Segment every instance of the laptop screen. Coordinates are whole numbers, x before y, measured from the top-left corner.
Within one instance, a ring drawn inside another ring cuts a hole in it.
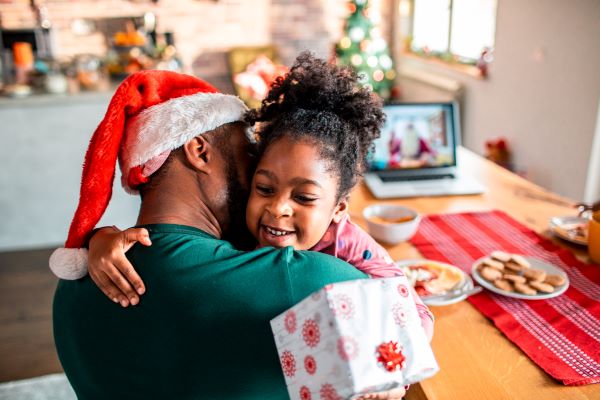
[[[381,137],[374,142],[374,149],[369,158],[369,169],[373,171],[392,170],[402,170],[428,168],[451,167],[456,166],[456,140],[458,136],[455,103],[408,103],[404,104],[389,104],[384,106],[384,111],[386,115],[386,122],[381,132]]]

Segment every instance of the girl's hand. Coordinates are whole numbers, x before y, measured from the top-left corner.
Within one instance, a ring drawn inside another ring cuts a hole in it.
[[[122,231],[115,227],[105,227],[96,232],[90,240],[89,247],[88,270],[91,278],[107,297],[124,307],[139,304],[139,296],[145,292],[145,287],[141,279],[125,255],[125,254],[137,241],[146,246],[151,246],[148,230],[141,228],[132,228]]]
[[[401,400],[407,392],[404,387],[397,388],[382,392],[372,393],[367,394],[363,395],[356,400],[374,399],[375,400]]]

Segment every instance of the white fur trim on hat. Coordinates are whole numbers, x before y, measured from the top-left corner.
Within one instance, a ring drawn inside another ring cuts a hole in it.
[[[51,254],[49,261],[49,266],[52,271],[58,278],[66,280],[74,280],[82,278],[87,274],[88,268],[88,250],[81,248],[58,248]]]
[[[192,95],[175,98],[148,108],[131,118],[127,123],[124,142],[122,146],[120,157],[120,165],[123,176],[122,181],[124,188],[129,189],[126,184],[128,174],[131,168],[142,165],[149,160],[165,152],[178,148],[194,137],[230,122],[241,121],[243,114],[247,111],[247,107],[238,97],[219,93],[199,93]]]

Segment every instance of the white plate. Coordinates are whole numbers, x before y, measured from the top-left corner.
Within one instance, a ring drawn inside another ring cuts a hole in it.
[[[549,227],[552,233],[561,238],[575,244],[583,245],[587,245],[587,237],[582,237],[574,235],[574,234],[568,230],[575,225],[580,224],[587,224],[588,220],[580,217],[572,216],[564,216],[560,217],[555,217],[551,218],[549,223]]]
[[[539,293],[535,295],[528,295],[515,292],[507,292],[496,287],[490,282],[484,279],[479,273],[476,268],[479,263],[484,259],[489,257],[483,257],[475,261],[472,267],[472,276],[475,281],[486,289],[504,296],[522,299],[533,300],[546,299],[555,297],[560,295],[566,291],[569,285],[569,278],[563,270],[556,266],[539,259],[525,256],[524,258],[531,264],[531,268],[540,269],[545,271],[549,274],[554,274],[562,276],[565,280],[565,283],[557,288],[553,293]]]
[[[402,268],[414,265],[419,265],[433,263],[451,268],[459,271],[463,276],[462,280],[453,287],[452,290],[460,289],[464,288],[466,290],[472,289],[474,285],[473,281],[470,276],[465,273],[457,267],[449,264],[433,260],[421,259],[415,259],[411,260],[404,260],[396,261],[396,265]],[[441,299],[430,299],[426,296],[421,296],[421,300],[427,305],[434,306],[440,306],[454,304],[467,298],[469,296],[460,294],[452,297]],[[437,293],[435,296],[438,297]]]

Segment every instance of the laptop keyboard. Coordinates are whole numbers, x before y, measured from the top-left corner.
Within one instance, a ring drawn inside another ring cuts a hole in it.
[[[422,175],[400,176],[380,176],[380,179],[384,182],[412,181],[431,180],[454,178],[454,175],[450,174],[434,174],[432,175]]]

